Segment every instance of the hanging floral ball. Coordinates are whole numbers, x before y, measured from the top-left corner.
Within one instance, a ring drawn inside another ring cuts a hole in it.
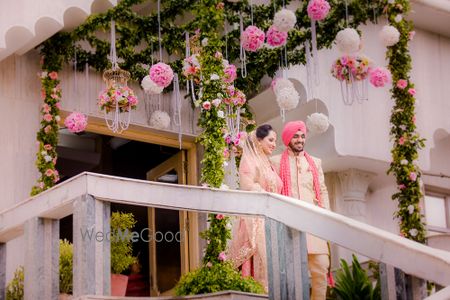
[[[183,60],[183,69],[182,71],[184,76],[190,79],[199,75],[200,69],[200,63],[198,59],[199,54],[193,54]]]
[[[289,80],[284,78],[277,78],[273,80],[271,85],[275,95],[279,95],[278,94],[281,89],[288,88],[294,88],[294,84]]]
[[[282,109],[287,110],[291,110],[297,107],[299,100],[300,97],[298,93],[295,88],[291,88],[287,87],[280,90],[279,91],[277,95],[276,100],[281,110]]]
[[[328,118],[325,114],[319,113],[316,112],[307,117],[306,124],[309,131],[316,134],[321,134],[327,131],[327,130],[329,126],[329,122]]]
[[[294,28],[295,25],[297,21],[295,14],[295,13],[290,10],[286,9],[282,9],[275,14],[273,24],[279,31],[287,32]]]
[[[242,32],[241,37],[241,41],[243,48],[247,51],[255,52],[256,51],[260,48],[261,48],[264,42],[265,36],[264,32],[260,29],[257,27],[253,25],[249,26]]]
[[[378,67],[371,70],[369,76],[370,83],[375,87],[383,87],[387,84],[391,82],[392,78],[390,71],[385,68]]]
[[[347,28],[338,32],[338,33],[335,40],[337,48],[343,53],[348,54],[356,52],[359,50],[360,42],[360,37],[358,33],[355,29],[351,28]]]
[[[237,69],[235,65],[231,64],[228,64],[224,69],[224,77],[223,81],[227,83],[232,83],[237,77]]]
[[[88,123],[87,121],[87,117],[85,114],[77,112],[73,112],[67,116],[64,122],[64,124],[69,131],[73,133],[79,133],[85,131],[86,128]]]
[[[311,20],[318,21],[325,19],[329,12],[330,8],[330,7],[329,3],[325,0],[311,0],[308,5],[307,10],[308,15]]]
[[[171,120],[169,115],[166,112],[158,110],[152,113],[150,120],[150,125],[155,128],[160,129],[166,129],[169,127],[170,123]]]
[[[133,109],[137,109],[138,99],[135,95],[133,90],[127,86],[120,86],[116,85],[109,88],[104,89],[99,95],[97,104],[101,110],[105,110],[108,114],[111,110],[112,111],[116,110],[116,106],[118,106],[120,112],[127,112]]]
[[[141,82],[141,85],[145,93],[152,95],[156,95],[162,93],[163,89],[164,88],[158,85],[151,79],[149,75],[146,75]]]
[[[393,26],[389,25],[385,25],[380,32],[379,35],[380,40],[382,41],[383,45],[387,47],[395,45],[399,40],[400,36],[400,32]]]
[[[287,32],[279,31],[273,24],[268,30],[266,34],[268,44],[273,47],[277,47],[285,45],[287,40],[288,34]]]
[[[161,62],[151,66],[150,71],[150,79],[158,85],[164,88],[170,85],[173,79],[174,75],[173,71],[170,66],[164,63]]]

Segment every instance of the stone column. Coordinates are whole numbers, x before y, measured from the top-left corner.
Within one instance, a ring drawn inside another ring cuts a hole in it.
[[[350,169],[338,173],[342,195],[343,205],[344,210],[343,214],[354,219],[359,221],[366,222],[366,201],[365,196],[367,192],[368,187],[372,179],[376,175],[373,173],[359,170],[355,169]]]
[[[27,221],[25,225],[25,231],[26,251],[24,269],[24,292],[25,300],[57,300],[59,293],[59,220],[46,219],[36,217]]]

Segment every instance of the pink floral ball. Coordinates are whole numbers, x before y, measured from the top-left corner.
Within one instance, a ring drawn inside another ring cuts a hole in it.
[[[174,75],[173,71],[169,65],[160,62],[152,66],[149,73],[150,77],[154,83],[155,83],[159,86],[164,87],[164,88],[170,85],[173,79]]]
[[[370,72],[369,79],[371,84],[375,87],[383,87],[387,84],[391,82],[391,75],[390,71],[384,68],[378,67],[373,69]]]
[[[87,120],[87,116],[82,113],[77,112],[73,112],[66,118],[64,123],[68,130],[73,133],[79,133],[85,131],[86,128],[88,123]]]
[[[307,10],[307,11],[309,18],[315,21],[319,21],[325,19],[329,12],[330,8],[330,7],[329,3],[325,0],[311,0],[308,5]]]
[[[223,81],[227,83],[232,83],[237,77],[237,69],[235,65],[231,64],[224,69],[224,73],[225,73]]]
[[[247,51],[255,52],[256,51],[260,48],[261,48],[264,42],[265,36],[264,32],[262,30],[255,26],[251,25],[246,28],[244,32],[242,32],[241,37],[241,41],[243,48]]]
[[[287,40],[288,34],[287,32],[283,32],[278,30],[275,26],[272,25],[268,30],[266,34],[268,44],[273,47],[277,47],[285,45]]]

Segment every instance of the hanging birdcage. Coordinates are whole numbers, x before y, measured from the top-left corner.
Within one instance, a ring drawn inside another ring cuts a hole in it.
[[[98,103],[100,109],[104,111],[104,115],[105,121],[109,129],[116,133],[120,133],[128,128],[131,120],[131,110],[136,109],[138,101],[132,89],[127,86],[127,83],[130,78],[130,72],[123,70],[118,66],[115,44],[115,22],[111,20],[111,47],[110,56],[112,68],[107,70],[103,73],[103,79],[106,83],[106,87],[99,96]]]

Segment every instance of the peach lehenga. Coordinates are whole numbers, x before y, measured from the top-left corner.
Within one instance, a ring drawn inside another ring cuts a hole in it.
[[[240,217],[234,222],[233,238],[230,247],[228,256],[235,267],[240,269],[243,276],[251,276],[257,281],[261,283],[267,291],[267,269],[265,237],[265,224],[263,218],[253,217]],[[257,141],[254,133],[252,132],[243,147],[243,153],[240,164],[239,171],[240,190],[280,193],[282,186],[282,182],[271,163],[268,156],[262,152]]]

